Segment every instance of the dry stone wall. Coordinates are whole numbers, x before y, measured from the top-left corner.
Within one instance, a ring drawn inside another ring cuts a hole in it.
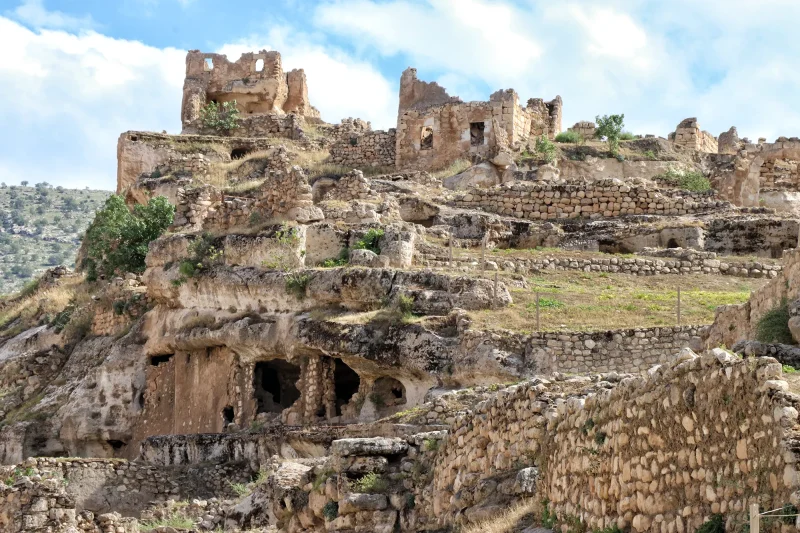
[[[604,180],[591,183],[573,183],[545,184],[517,182],[489,189],[475,188],[468,192],[456,195],[452,203],[458,207],[482,210],[504,215],[535,220],[545,220],[588,217],[611,217],[648,214],[655,215],[681,215],[707,212],[729,208],[730,204],[706,193],[677,192],[666,197],[660,190],[641,184],[628,185],[615,180]]]
[[[615,526],[636,532],[655,531],[693,532],[713,514],[722,514],[730,531],[746,522],[748,504],[757,502],[767,509],[774,509],[798,500],[797,443],[797,397],[783,392],[787,384],[781,380],[781,366],[774,359],[740,360],[720,350],[701,358],[688,351],[669,364],[652,369],[647,377],[628,377],[616,387],[608,377],[600,375],[588,392],[565,395],[548,383],[536,381],[501,391],[495,399],[479,404],[473,412],[456,420],[435,460],[433,483],[427,491],[432,510],[441,524],[453,523],[457,515],[468,516],[481,506],[481,496],[492,479],[529,465],[538,467],[538,498],[548,501],[549,510],[565,523],[581,522],[592,530]]]
[[[370,131],[345,137],[331,146],[330,151],[330,161],[336,165],[349,166],[356,168],[373,167],[387,167],[394,168],[396,156],[396,129]]]
[[[800,296],[800,249],[795,249],[786,252],[784,256],[783,268],[780,274],[766,285],[753,292],[749,301],[743,304],[718,307],[714,323],[709,329],[707,342],[712,346],[719,345],[733,346],[736,342],[753,338],[759,321],[768,311],[780,305],[784,300],[791,303]]]
[[[670,257],[665,253],[665,259],[646,257],[579,257],[547,256],[528,259],[521,259],[509,254],[508,259],[495,255],[489,255],[486,270],[500,270],[523,274],[548,270],[621,273],[638,276],[699,274],[724,275],[747,278],[776,278],[782,269],[782,265],[753,261],[745,261],[719,260],[716,253],[684,250],[682,254]],[[416,257],[417,264],[428,267],[479,270],[482,266],[479,259],[455,257],[451,265],[446,253],[420,253]],[[648,248],[642,255],[654,255],[661,253]]]

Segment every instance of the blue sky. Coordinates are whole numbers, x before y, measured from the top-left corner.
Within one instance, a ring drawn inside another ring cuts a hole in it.
[[[716,135],[733,125],[750,138],[800,135],[800,107],[793,102],[800,89],[800,41],[794,38],[800,7],[796,0],[670,0],[331,0],[314,2],[305,0],[0,0],[0,125],[0,182],[45,181],[57,185],[114,189],[116,178],[116,141],[122,131],[138,129],[178,133],[185,50],[192,49],[225,53],[233,60],[243,51],[275,49],[282,53],[285,68],[304,68],[308,77],[311,100],[329,123],[353,116],[371,120],[375,128],[394,127],[399,75],[406,66],[417,66],[420,78],[437,81],[465,100],[485,99],[496,89],[516,88],[524,103],[529,97],[564,98],[564,126],[602,114],[625,113],[628,130],[665,136],[684,118],[697,116],[702,127]]]

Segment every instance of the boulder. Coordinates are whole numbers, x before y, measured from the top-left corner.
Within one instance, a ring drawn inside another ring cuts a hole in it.
[[[474,187],[486,188],[495,186],[499,184],[501,180],[500,173],[494,165],[488,162],[485,162],[474,166],[459,174],[444,179],[443,184],[445,188],[452,190],[467,190]]]
[[[793,338],[796,342],[800,343],[800,316],[794,316],[789,319],[788,326]]]

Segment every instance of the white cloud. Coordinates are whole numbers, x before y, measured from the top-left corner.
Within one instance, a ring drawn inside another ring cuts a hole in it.
[[[42,0],[26,0],[13,11],[14,17],[18,20],[36,28],[44,28],[74,30],[81,30],[93,28],[95,24],[91,16],[76,17],[57,11],[50,11],[45,8]]]
[[[311,37],[285,27],[274,27],[265,37],[252,36],[238,43],[223,46],[218,52],[227,55],[230,60],[236,60],[244,52],[266,49],[277,50],[281,53],[284,70],[303,68],[307,76],[311,104],[319,109],[324,120],[337,124],[342,118],[355,117],[371,121],[375,129],[395,128],[398,102],[398,89],[391,83],[374,67],[368,63],[356,60],[334,47],[325,47],[312,41]]]
[[[180,126],[179,116],[185,52],[174,49],[157,49],[138,42],[115,39],[92,32],[75,35],[64,31],[30,30],[11,20],[0,17],[0,47],[5,50],[4,61],[0,62],[0,123],[11,126],[0,131],[0,180],[12,183],[27,179],[32,182],[45,181],[62,185],[114,189],[116,181],[116,141],[121,132],[131,129],[162,130],[176,131]]]
[[[351,0],[319,6],[314,20],[317,26],[336,33],[365,50],[374,47],[385,56],[401,54],[409,56],[416,66],[429,69],[443,68],[453,72],[501,85],[518,77],[518,73],[528,71],[542,54],[541,47],[518,17],[515,9],[502,3],[482,0],[430,0],[426,3],[398,0],[380,4],[367,0]]]

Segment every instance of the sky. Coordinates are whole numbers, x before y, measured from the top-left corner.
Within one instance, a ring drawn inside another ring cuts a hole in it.
[[[598,115],[624,113],[627,131],[665,136],[684,118],[697,117],[702,128],[716,135],[736,125],[741,137],[800,136],[800,106],[793,100],[800,92],[800,41],[795,36],[800,7],[797,0],[433,0],[8,0],[0,1],[0,181],[9,184],[46,182],[67,187],[116,188],[116,139],[127,130],[180,132],[180,108],[186,49],[224,53],[234,61],[243,51],[280,50],[285,69],[305,68],[311,100],[327,122],[338,123],[342,118],[357,117],[371,121],[375,130],[395,127],[399,76],[407,66],[417,67],[420,80],[436,81],[464,100],[485,100],[497,89],[516,88],[523,103],[533,96],[549,100],[560,94],[564,102],[563,128]]]

